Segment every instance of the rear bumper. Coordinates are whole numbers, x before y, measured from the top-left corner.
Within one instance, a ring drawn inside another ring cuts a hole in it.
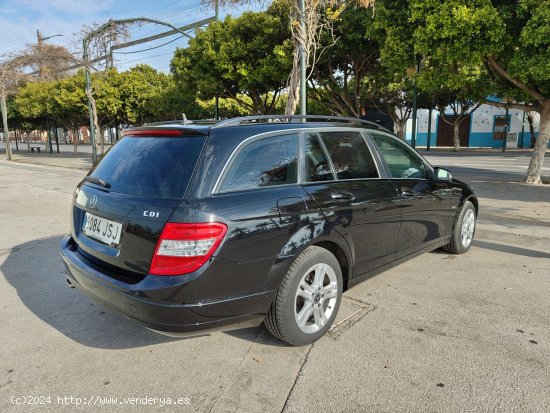
[[[148,276],[137,284],[126,284],[108,276],[102,270],[79,253],[71,237],[67,235],[61,240],[61,253],[68,282],[96,301],[133,319],[151,329],[163,332],[192,333],[212,329],[224,329],[223,327],[238,324],[252,325],[261,323],[274,296],[276,291],[268,291],[228,298],[221,300],[209,300],[206,290],[204,300],[199,302],[185,303],[171,301],[171,297],[181,295],[182,289],[189,288],[196,276],[170,277]]]

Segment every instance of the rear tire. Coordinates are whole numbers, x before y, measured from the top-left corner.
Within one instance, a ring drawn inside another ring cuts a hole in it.
[[[462,254],[466,252],[470,249],[475,234],[476,218],[476,211],[474,206],[470,201],[466,201],[463,206],[455,226],[450,243],[442,248],[446,251],[455,254]]]
[[[334,321],[340,305],[343,288],[343,280],[340,266],[334,255],[326,249],[315,246],[311,246],[302,252],[292,264],[280,285],[274,300],[264,322],[265,326],[272,335],[281,340],[292,345],[299,346],[310,344],[322,337],[329,329]]]

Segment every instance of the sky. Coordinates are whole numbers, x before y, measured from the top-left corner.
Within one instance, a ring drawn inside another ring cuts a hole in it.
[[[81,41],[80,32],[82,25],[102,24],[111,18],[115,19],[139,17],[146,17],[167,22],[177,27],[183,26],[214,15],[214,9],[201,4],[201,0],[159,0],[155,1],[139,0],[0,0],[0,61],[4,55],[23,50],[26,45],[37,42],[37,30],[39,30],[44,38],[56,35],[63,35],[53,37],[45,42],[67,47],[72,52]],[[119,50],[114,55],[115,67],[121,71],[141,63],[148,64],[161,71],[168,72],[171,58],[176,47],[185,47],[187,43],[186,38],[178,34],[154,41]],[[170,30],[168,27],[149,24],[131,29],[131,41]],[[220,10],[220,17],[230,14],[236,16],[247,10],[259,9],[259,6],[244,6],[237,8],[224,8]]]

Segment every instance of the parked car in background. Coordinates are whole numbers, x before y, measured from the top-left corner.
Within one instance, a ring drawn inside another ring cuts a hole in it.
[[[452,177],[450,171],[432,166],[410,146],[379,125],[355,119],[331,117],[267,116],[238,118],[211,125],[157,124],[125,130],[124,137],[105,154],[78,186],[74,194],[70,233],[62,239],[61,250],[68,283],[81,289],[92,298],[157,331],[189,333],[246,322],[262,323],[276,337],[293,345],[305,345],[322,337],[334,322],[344,291],[362,280],[427,251],[442,247],[453,253],[464,253],[470,248],[474,234],[479,201],[470,186]]]

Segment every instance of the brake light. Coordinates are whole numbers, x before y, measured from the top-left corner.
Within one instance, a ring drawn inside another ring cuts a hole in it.
[[[192,272],[198,269],[207,262],[222,241],[227,231],[227,226],[222,223],[167,223],[164,228],[158,241],[151,264],[149,273],[153,275],[180,275]]]
[[[122,136],[144,136],[148,137],[155,136],[182,136],[182,130],[166,129],[158,129],[136,130],[130,130],[132,129],[123,131]]]

